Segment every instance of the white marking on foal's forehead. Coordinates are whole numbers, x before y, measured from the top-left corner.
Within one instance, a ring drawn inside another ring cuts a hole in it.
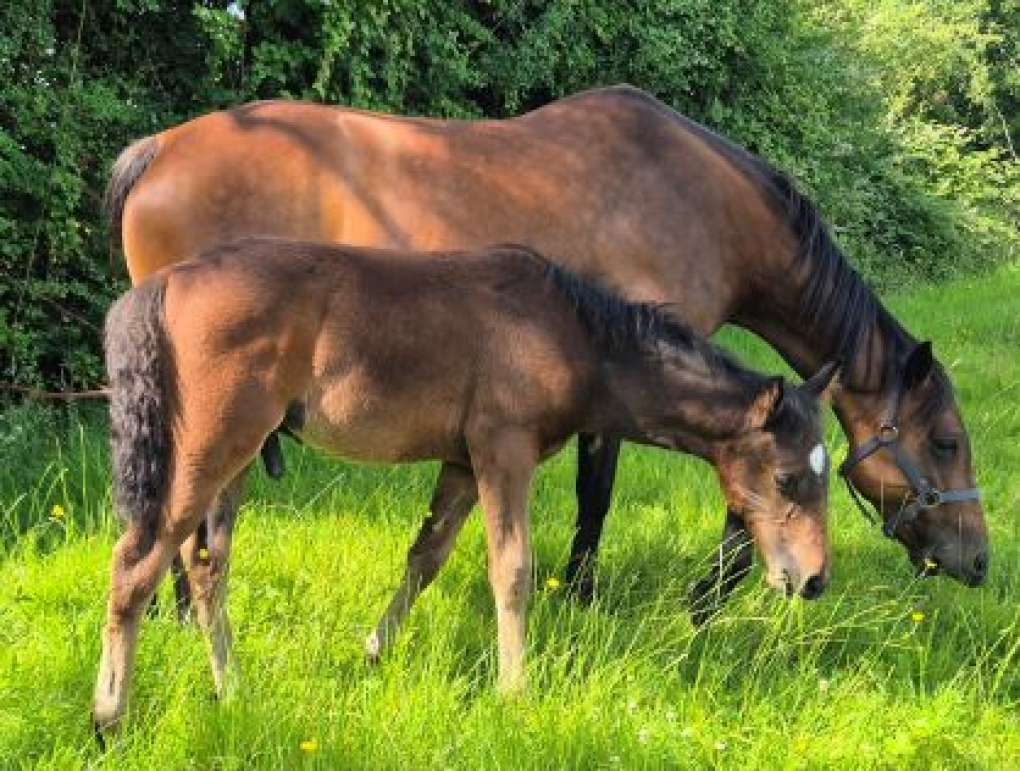
[[[818,443],[811,451],[809,455],[809,463],[812,469],[818,476],[822,476],[825,469],[826,455],[826,451],[822,443]]]

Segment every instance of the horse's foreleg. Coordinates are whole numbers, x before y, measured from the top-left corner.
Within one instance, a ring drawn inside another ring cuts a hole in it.
[[[232,635],[226,608],[227,583],[232,536],[236,513],[243,494],[243,473],[222,491],[193,537],[188,539],[181,551],[187,566],[188,577],[193,589],[193,597],[198,623],[208,638],[211,663],[217,697],[228,698],[234,689],[236,678],[232,649]]]
[[[578,509],[576,529],[566,573],[567,585],[579,600],[586,603],[592,600],[594,592],[594,571],[598,548],[605,519],[608,513],[620,449],[620,439],[582,434],[578,436],[578,472],[576,486]]]
[[[381,656],[392,641],[417,598],[431,582],[448,557],[465,520],[477,499],[477,488],[474,477],[469,469],[444,463],[439,473],[428,516],[425,520],[416,540],[409,551],[403,581],[373,633],[365,641],[366,654],[371,661]]]
[[[718,547],[716,560],[708,575],[697,583],[691,592],[691,613],[694,624],[700,626],[718,611],[729,595],[750,571],[753,560],[753,545],[750,535],[741,519],[731,512],[727,512],[726,522],[721,543]]]
[[[499,650],[499,689],[504,692],[520,691],[525,687],[525,650],[526,612],[532,585],[532,567],[527,500],[532,475],[537,462],[537,456],[531,436],[515,433],[498,439],[480,450],[472,445],[472,457],[481,503],[484,510],[488,550],[488,571],[496,607]]]

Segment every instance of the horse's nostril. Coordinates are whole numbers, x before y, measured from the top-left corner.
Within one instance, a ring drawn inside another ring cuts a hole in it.
[[[988,558],[986,553],[981,553],[975,557],[973,564],[974,571],[977,576],[982,577],[986,574],[988,566]]]
[[[816,574],[808,579],[804,584],[800,593],[802,597],[809,600],[814,599],[820,596],[824,590],[825,586],[824,582],[821,576]]]

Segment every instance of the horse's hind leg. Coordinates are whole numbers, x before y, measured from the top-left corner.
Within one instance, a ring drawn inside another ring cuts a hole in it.
[[[243,473],[226,486],[194,534],[186,542],[180,552],[187,566],[187,576],[192,588],[192,597],[198,623],[208,638],[211,664],[217,697],[229,697],[235,683],[234,663],[232,655],[232,635],[226,608],[227,583],[232,536],[236,513],[243,494]]]
[[[566,572],[566,583],[578,600],[586,604],[594,598],[595,564],[605,518],[608,513],[620,449],[620,439],[611,437],[600,437],[581,434],[577,437],[578,471],[576,486],[578,509],[576,529]]]
[[[469,469],[444,463],[440,471],[430,507],[430,512],[408,554],[407,563],[402,583],[392,598],[386,611],[374,631],[366,641],[366,654],[371,661],[379,658],[392,641],[416,599],[432,581],[448,557],[465,520],[477,499],[477,488],[473,474]]]

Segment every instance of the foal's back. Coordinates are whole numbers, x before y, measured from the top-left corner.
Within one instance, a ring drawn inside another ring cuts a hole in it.
[[[465,435],[489,422],[519,425],[533,432],[543,446],[559,442],[571,433],[596,367],[593,348],[569,304],[546,279],[545,261],[522,247],[497,247],[477,253],[445,255],[385,252],[361,248],[257,238],[229,244],[168,272],[166,312],[179,366],[190,369],[179,381],[206,390],[230,390],[215,381],[246,380],[252,398],[266,398],[278,411],[298,401],[306,418],[299,431],[312,443],[348,457],[382,461],[425,459],[466,460]]]

